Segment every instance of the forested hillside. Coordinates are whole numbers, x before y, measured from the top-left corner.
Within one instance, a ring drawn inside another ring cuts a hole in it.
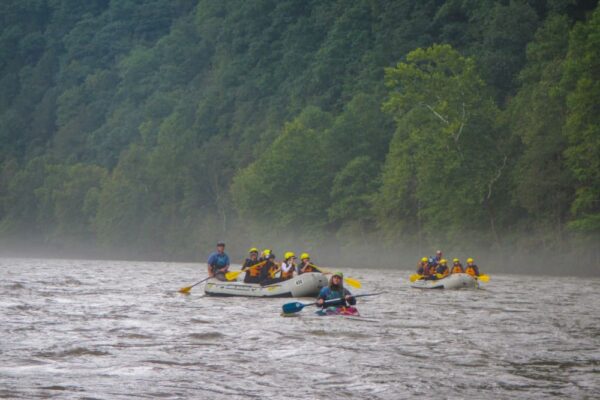
[[[359,254],[375,261],[374,253],[408,256],[431,253],[433,245],[458,252],[569,255],[574,264],[598,264],[600,231],[600,12],[595,1],[557,0],[502,1],[442,0],[226,0],[3,0],[0,5],[0,243],[3,248],[86,249],[117,256],[190,260],[207,252],[217,239],[228,240],[236,254],[251,245],[276,245],[321,252],[321,256],[360,260]],[[397,265],[412,265],[414,260],[398,259]]]

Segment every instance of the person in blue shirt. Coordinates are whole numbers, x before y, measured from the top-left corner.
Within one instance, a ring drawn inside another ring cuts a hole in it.
[[[230,264],[230,260],[228,256],[225,252],[225,245],[222,241],[217,244],[217,251],[211,254],[208,259],[207,263],[208,267],[208,273],[209,277],[219,279],[217,280],[226,281],[225,275],[227,272]]]
[[[317,306],[319,307],[344,306],[355,305],[356,301],[350,292],[343,285],[343,274],[340,272],[335,272],[332,276],[327,287],[322,288],[317,298]],[[332,300],[334,299],[341,299],[338,301],[325,304],[323,303],[327,300]]]

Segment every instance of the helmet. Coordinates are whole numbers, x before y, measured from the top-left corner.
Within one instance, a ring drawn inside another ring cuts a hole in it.
[[[343,278],[343,273],[341,272],[336,272],[332,274],[332,277],[339,276],[337,277]]]
[[[249,253],[257,253],[260,251],[256,248],[254,247],[249,249]]]
[[[306,253],[302,253],[300,257],[301,260],[308,259],[310,259],[310,254]]]
[[[428,262],[431,263],[435,262],[434,261],[434,259],[433,258],[429,258]]]
[[[473,263],[474,262],[473,258],[468,258],[467,261],[467,263]]]
[[[453,261],[455,263],[457,263],[461,261],[457,258],[454,258]]]
[[[219,241],[217,244],[217,247],[221,246],[225,247],[225,243],[223,241]]]
[[[437,256],[438,254],[441,255],[442,253],[442,251],[441,250],[437,250],[436,253]]]
[[[440,262],[440,264],[447,264],[447,260],[445,259],[441,259]]]
[[[287,252],[284,254],[284,258],[285,260],[289,259],[296,256],[295,255],[293,252]]]
[[[427,262],[428,261],[427,257],[423,257],[421,260],[421,262]]]

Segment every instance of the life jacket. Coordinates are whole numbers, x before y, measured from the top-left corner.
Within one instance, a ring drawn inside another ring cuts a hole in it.
[[[424,275],[426,270],[427,266],[422,264],[423,263],[419,263],[418,266],[417,270],[417,274],[422,275]]]
[[[252,277],[256,277],[260,276],[262,265],[260,266],[258,265],[263,264],[264,266],[264,261],[246,259],[246,262],[244,264],[243,269],[245,269],[247,274]]]
[[[452,268],[451,273],[463,273],[463,268],[462,264],[458,263],[459,264],[454,264]]]
[[[437,269],[436,272],[436,273],[440,274],[445,277],[446,276],[449,274],[449,267],[448,269],[447,265],[443,265],[439,264]]]
[[[310,265],[310,263],[308,264],[301,264],[298,269],[299,269],[300,272],[304,267],[304,271],[302,273],[318,272],[317,270]]]
[[[429,266],[428,275],[435,275],[437,272],[437,266],[436,264],[432,264],[430,265]]]
[[[465,274],[466,273],[474,277],[479,275],[478,273],[478,269],[477,265],[473,264],[474,265],[468,265],[465,270]]]
[[[267,272],[268,276],[270,279],[274,279],[278,271],[279,273],[279,267],[276,263],[272,262],[268,262],[264,267],[267,268]]]
[[[284,265],[287,265],[287,263],[283,262],[281,268],[281,278],[284,280],[291,279],[295,270],[295,266],[292,262],[291,265],[289,267],[287,272],[285,271],[284,270]]]

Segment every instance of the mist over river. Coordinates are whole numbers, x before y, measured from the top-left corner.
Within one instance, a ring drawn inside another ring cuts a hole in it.
[[[0,259],[0,398],[123,399],[139,398],[194,399],[373,399],[432,398],[600,398],[600,278],[535,277],[493,274],[482,290],[422,291],[408,287],[409,271],[375,270],[343,270],[364,284],[359,293],[386,291],[384,295],[359,299],[360,318],[317,317],[309,306],[295,317],[280,317],[281,305],[290,299],[205,298],[200,284],[187,297],[176,291],[207,276],[204,265],[138,262],[13,259]]]

